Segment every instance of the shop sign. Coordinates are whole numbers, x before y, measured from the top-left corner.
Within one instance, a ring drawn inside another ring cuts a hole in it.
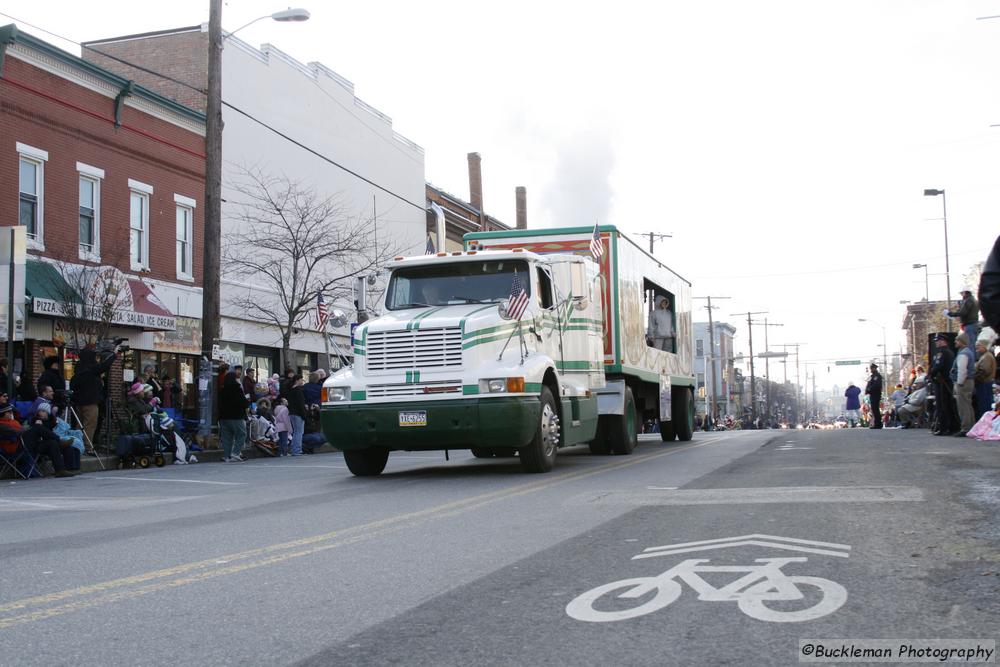
[[[0,235],[0,288],[0,300],[3,304],[0,308],[0,341],[7,341],[10,330],[10,315],[13,310],[13,337],[15,341],[24,340],[26,320],[25,304],[26,256],[26,227],[14,226],[5,229]]]
[[[77,336],[81,339],[74,342],[82,346],[96,342],[102,336],[102,327],[96,323],[79,321],[75,331],[73,325],[70,321],[63,319],[55,319],[53,323],[52,341],[55,345],[60,346],[65,345],[67,341],[74,343],[73,338]]]
[[[174,330],[177,325],[177,317],[137,312],[130,310],[116,310],[111,315],[110,324],[116,325],[158,330]],[[32,310],[35,314],[62,317],[66,316],[62,304],[53,300],[36,297],[32,299]],[[99,308],[78,306],[74,309],[77,315],[87,320],[99,322],[103,320]]]
[[[244,361],[244,345],[237,343],[222,343],[217,346],[218,350],[217,354],[212,355],[217,359],[227,364],[231,367],[238,365],[243,365]]]
[[[202,332],[200,319],[185,317],[175,317],[176,327],[173,331],[155,331],[153,348],[158,351],[197,355],[201,353]]]

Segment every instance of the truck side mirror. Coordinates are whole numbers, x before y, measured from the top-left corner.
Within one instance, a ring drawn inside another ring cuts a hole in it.
[[[504,320],[508,320],[512,319],[508,311],[509,307],[509,302],[505,300],[500,302],[497,307],[499,317]]]
[[[570,274],[570,283],[571,295],[574,300],[581,299],[585,299],[589,296],[589,292],[585,264],[582,262],[574,262],[569,264]]]
[[[585,310],[589,305],[589,298],[581,296],[579,297],[572,297],[573,305],[576,310]]]

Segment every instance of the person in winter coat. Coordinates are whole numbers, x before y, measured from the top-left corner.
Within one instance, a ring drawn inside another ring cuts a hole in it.
[[[954,360],[954,355],[948,345],[948,338],[943,334],[939,333],[935,338],[936,351],[929,372],[930,377],[935,383],[935,416],[936,426],[932,433],[934,435],[953,435],[958,432],[958,422],[955,412],[955,405],[952,382],[950,373]]]
[[[926,380],[922,375],[914,379],[913,390],[906,398],[902,406],[897,409],[897,415],[898,419],[901,423],[901,427],[905,429],[912,428],[913,423],[917,421],[924,410],[927,396]]]
[[[656,308],[649,313],[649,328],[648,335],[653,339],[653,347],[662,350],[672,352],[674,348],[674,338],[673,315],[669,308],[670,303],[668,298],[660,296]]]
[[[321,401],[322,384],[319,375],[317,371],[312,371],[309,376],[309,382],[304,385],[303,390],[305,401],[307,406],[315,405],[319,405]]]
[[[870,366],[871,375],[865,389],[865,393],[869,398],[872,415],[870,429],[881,429],[883,425],[880,409],[883,386],[882,377],[879,372],[877,365],[873,363]]]
[[[43,364],[44,369],[42,373],[38,378],[36,384],[36,395],[42,394],[44,386],[50,386],[60,396],[65,392],[66,386],[61,367],[60,357],[56,356],[49,356],[44,359]]]
[[[957,310],[946,310],[945,314],[950,317],[959,319],[962,326],[962,331],[967,335],[969,343],[974,343],[978,336],[980,330],[979,325],[979,304],[973,296],[971,290],[967,289],[962,289],[960,293],[962,295],[962,299]],[[974,354],[970,348],[970,353]]]
[[[118,346],[102,363],[97,361],[97,354],[95,350],[88,348],[80,351],[80,359],[70,384],[70,388],[73,392],[73,404],[81,422],[82,430],[88,435],[84,442],[92,448],[97,426],[99,407],[105,401],[105,394],[102,376],[107,373],[118,356]],[[85,454],[97,456],[91,448]],[[111,424],[105,424],[106,429]]]
[[[227,463],[244,461],[241,454],[247,436],[246,431],[246,418],[249,402],[243,392],[241,384],[235,372],[228,372],[225,376],[222,389],[219,393],[219,420],[220,438],[224,455],[222,460]]]
[[[291,445],[291,456],[302,456],[302,442],[307,411],[303,390],[304,382],[301,375],[295,375],[292,387],[288,392],[287,400],[292,428]]]
[[[860,396],[861,390],[850,380],[844,394],[846,398],[846,403],[845,410],[847,414],[851,428],[855,427],[860,421],[860,412],[861,407]]]
[[[974,424],[974,413],[972,403],[974,384],[973,378],[975,362],[974,355],[969,345],[968,335],[963,331],[956,336],[955,341],[958,350],[951,371],[951,377],[960,423],[959,430],[955,437],[964,437]]]
[[[290,441],[290,435],[292,431],[292,425],[290,417],[287,399],[278,398],[274,410],[274,419],[275,427],[279,440],[279,456],[287,456],[291,454]]]
[[[981,339],[976,342],[975,347],[978,358],[975,365],[974,378],[975,408],[975,418],[977,422],[985,412],[992,409],[993,399],[993,385],[996,374],[996,359],[989,351],[985,340]]]
[[[994,330],[1000,332],[1000,236],[998,236],[985,264],[981,275],[978,294],[979,306],[984,319]]]
[[[76,450],[72,448],[70,439],[62,440],[51,430],[55,423],[51,416],[51,405],[42,403],[38,408],[33,419],[26,425],[27,429],[22,437],[23,445],[35,456],[44,455],[49,457],[52,461],[56,477],[70,477],[74,474],[69,471],[66,462],[65,455],[76,455]],[[79,464],[77,460],[74,467],[79,468]]]

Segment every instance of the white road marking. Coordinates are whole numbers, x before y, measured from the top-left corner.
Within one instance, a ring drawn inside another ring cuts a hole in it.
[[[679,487],[661,487],[649,486],[648,485],[647,490],[675,490]]]
[[[278,464],[267,466],[267,469],[274,468],[287,468],[302,469],[306,468],[327,469],[347,469],[346,466],[326,465],[314,465],[310,464],[296,465],[291,465]]]
[[[93,479],[99,479],[123,481],[140,481],[163,482],[189,483],[219,485],[247,485],[248,483],[227,482],[183,479],[163,478],[152,478],[125,476],[120,477],[102,476],[94,476]]]
[[[579,621],[601,623],[633,619],[663,609],[677,600],[683,592],[682,581],[694,590],[701,601],[736,602],[740,611],[752,618],[772,622],[799,622],[817,619],[836,611],[847,601],[847,591],[842,585],[830,580],[812,576],[786,575],[781,568],[790,563],[805,563],[806,557],[756,559],[754,565],[742,566],[734,565],[712,566],[704,559],[685,560],[657,576],[623,579],[596,587],[574,598],[566,607],[566,614]],[[803,600],[800,584],[820,590],[819,600],[803,608],[790,608],[787,604],[776,610],[765,605],[769,601],[787,602]],[[621,600],[644,600],[630,608],[621,609],[624,603],[619,602],[617,611],[605,611],[607,603],[595,606],[595,602],[606,596]],[[718,588],[702,577],[701,573],[716,574],[723,573],[743,575]]]
[[[17,501],[0,499],[0,503],[6,503],[36,507],[50,509],[59,509],[59,507],[55,505],[22,501]]]
[[[811,487],[766,487],[703,489],[686,489],[655,491],[592,491],[576,495],[566,501],[571,504],[598,504],[652,506],[684,506],[693,505],[740,504],[882,502],[918,502],[924,500],[923,492],[916,486],[815,486]]]

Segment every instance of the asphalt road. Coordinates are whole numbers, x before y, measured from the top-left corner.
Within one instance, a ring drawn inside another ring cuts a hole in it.
[[[515,459],[478,460],[465,453],[394,453],[385,474],[373,479],[353,478],[337,454],[87,474],[74,478],[0,482],[0,664],[5,665],[529,665],[797,664],[800,638],[966,638],[996,640],[1000,624],[1000,446],[912,431],[859,430],[698,433],[693,442],[665,445],[647,437],[630,457],[593,457],[583,447],[562,451],[552,474],[524,475]]]

